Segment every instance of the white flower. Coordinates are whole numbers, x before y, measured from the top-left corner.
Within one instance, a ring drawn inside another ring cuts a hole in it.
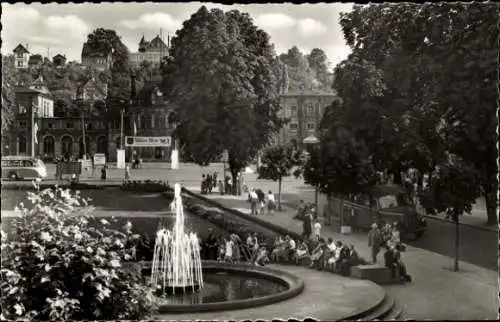
[[[41,283],[43,284],[43,283],[51,281],[49,280],[51,279],[47,276],[43,276],[41,279]]]
[[[48,232],[42,232],[40,235],[40,239],[43,241],[47,242],[51,242],[53,238],[52,237]]]
[[[104,256],[106,253],[103,249],[99,247],[96,252],[96,254],[100,256]]]
[[[7,234],[2,230],[1,231],[1,240],[2,242],[6,242],[7,238]]]
[[[100,221],[102,225],[109,225],[109,222],[107,221],[108,220],[102,219]]]
[[[19,303],[15,305],[14,308],[17,315],[20,316],[23,314],[24,310],[22,306]]]
[[[44,268],[46,272],[50,271],[51,270],[51,266],[49,264],[45,264]]]
[[[76,241],[80,241],[82,238],[82,234],[80,232],[76,232],[74,236],[74,237]]]
[[[119,246],[117,247],[123,248],[124,246],[120,240],[118,239],[116,239],[114,243],[114,245]]]
[[[86,250],[88,253],[92,253],[93,251],[93,250],[89,245],[86,249]]]
[[[107,244],[111,244],[112,241],[111,238],[108,237],[104,237],[102,240],[102,242]]]
[[[112,259],[114,260],[109,261],[109,265],[114,268],[116,268],[121,267],[121,266],[120,262],[116,259]]]

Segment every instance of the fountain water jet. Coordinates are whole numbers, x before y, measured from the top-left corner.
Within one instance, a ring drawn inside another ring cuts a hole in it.
[[[184,233],[184,215],[180,184],[176,183],[174,187],[174,199],[171,204],[171,210],[176,216],[174,227],[172,231],[162,228],[157,231],[152,265],[151,280],[152,286],[161,290],[161,293],[184,293],[197,290],[203,287],[203,280],[201,264],[199,241],[195,233]]]

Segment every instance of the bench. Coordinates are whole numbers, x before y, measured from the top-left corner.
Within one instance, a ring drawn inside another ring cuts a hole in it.
[[[378,284],[387,284],[392,283],[399,280],[399,276],[393,279],[391,275],[391,270],[388,268],[379,264],[372,264],[368,265],[360,265],[351,267],[350,275],[355,278],[369,280]],[[398,272],[395,273],[398,275]]]

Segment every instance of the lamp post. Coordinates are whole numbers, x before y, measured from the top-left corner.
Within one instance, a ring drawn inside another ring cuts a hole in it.
[[[319,145],[320,141],[318,138],[313,135],[312,135],[310,136],[309,136],[303,140],[303,144],[304,144],[307,146],[315,147]],[[318,189],[316,184],[315,186],[315,202],[316,216],[317,218],[319,213],[318,208]],[[311,148],[310,155],[312,151],[312,149]],[[311,158],[311,156],[308,157]]]

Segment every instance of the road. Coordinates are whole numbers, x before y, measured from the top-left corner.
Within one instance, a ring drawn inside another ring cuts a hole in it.
[[[498,237],[497,232],[468,226],[460,225],[460,256],[461,260],[492,270],[497,270],[498,246]],[[183,182],[186,187],[199,187],[202,173],[212,173],[217,170],[221,178],[222,165],[212,165],[208,167],[200,167],[192,165],[181,165],[181,170],[170,170],[167,164],[145,164],[144,169],[132,170],[131,177],[135,180],[167,180],[171,182]],[[422,238],[414,241],[406,241],[411,245],[454,258],[455,227],[453,223],[445,222],[433,219],[427,219],[429,229]],[[283,183],[284,191],[282,198],[286,203],[294,203],[301,199],[314,201],[314,190],[297,180],[288,177]],[[2,210],[12,209],[22,199],[24,191],[2,190]],[[249,187],[261,188],[265,190],[271,189],[276,193],[277,183],[257,179],[255,174],[246,174],[245,179]],[[122,181],[123,170],[111,169],[109,173],[111,180]],[[55,169],[52,165],[48,165],[49,178],[53,178]],[[321,195],[318,201],[323,202],[323,198]]]

